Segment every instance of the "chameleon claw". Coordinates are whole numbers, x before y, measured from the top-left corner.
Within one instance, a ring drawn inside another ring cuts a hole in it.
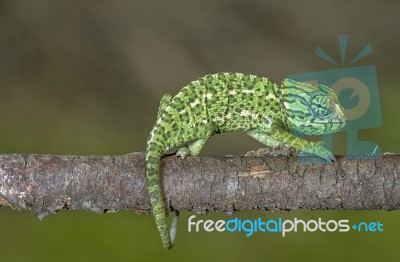
[[[325,163],[331,163],[336,162],[336,159],[334,155],[332,154],[330,154],[324,157],[322,156],[319,156],[327,162]]]
[[[336,161],[336,159],[334,155],[332,154],[329,155],[325,157],[321,156],[319,156],[323,159],[328,163],[332,163]]]
[[[175,155],[182,158],[183,159],[190,155],[191,155],[191,153],[188,147],[186,146],[182,146],[184,147],[179,148]]]

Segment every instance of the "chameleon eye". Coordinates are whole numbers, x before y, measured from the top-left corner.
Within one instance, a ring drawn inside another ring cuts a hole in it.
[[[329,99],[327,96],[323,95],[316,95],[311,99],[310,106],[310,113],[315,117],[323,117],[328,116],[331,112],[329,101]]]

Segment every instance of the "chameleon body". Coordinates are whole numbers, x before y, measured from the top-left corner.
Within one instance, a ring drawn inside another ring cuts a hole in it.
[[[177,219],[174,219],[170,234],[166,221],[166,214],[159,174],[160,164],[160,159],[165,152],[172,148],[180,147],[176,154],[182,157],[199,155],[208,138],[217,133],[238,131],[245,132],[251,137],[265,145],[273,148],[283,144],[318,156],[330,162],[334,160],[333,154],[320,143],[310,142],[295,135],[317,135],[333,133],[343,128],[346,122],[344,111],[333,91],[326,86],[297,82],[286,78],[280,86],[263,77],[238,73],[218,73],[204,76],[188,84],[175,96],[167,94],[162,98],[158,114],[158,118],[149,136],[146,151],[146,173],[153,214],[165,248],[170,249],[173,245],[176,233]]]

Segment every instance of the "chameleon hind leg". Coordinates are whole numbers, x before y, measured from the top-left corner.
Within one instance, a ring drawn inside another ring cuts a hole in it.
[[[176,155],[181,157],[184,158],[188,156],[198,156],[208,139],[209,138],[201,138],[190,144],[186,146],[181,147],[176,153]]]
[[[197,127],[196,134],[197,138],[194,139],[194,142],[190,143],[189,145],[180,147],[176,153],[176,155],[181,157],[184,158],[188,156],[198,156],[209,138],[213,135],[214,131],[214,127],[213,129],[212,127],[207,125],[208,126],[203,126]]]

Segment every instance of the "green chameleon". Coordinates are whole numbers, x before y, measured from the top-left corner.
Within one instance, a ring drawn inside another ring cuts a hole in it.
[[[179,213],[175,211],[170,233],[166,221],[166,214],[159,174],[160,166],[160,159],[169,149],[180,147],[176,154],[183,158],[187,156],[198,156],[208,139],[214,134],[226,132],[245,132],[251,137],[265,145],[274,148],[280,145],[287,145],[301,151],[319,156],[329,162],[334,161],[334,155],[320,143],[308,141],[294,135],[318,135],[336,132],[343,128],[346,123],[344,111],[335,94],[329,87],[322,85],[316,85],[285,79],[280,86],[263,77],[239,73],[218,73],[205,76],[187,85],[175,96],[167,94],[162,97],[159,108],[157,120],[148,138],[145,158],[146,162],[146,174],[148,181],[148,188],[153,214],[162,239],[164,248],[169,249],[174,245]]]

